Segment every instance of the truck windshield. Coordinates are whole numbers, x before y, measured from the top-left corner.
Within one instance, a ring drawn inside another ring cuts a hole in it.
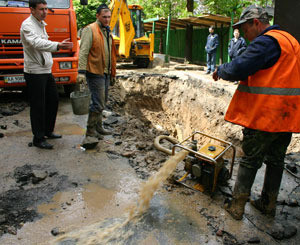
[[[29,7],[29,0],[0,0],[0,7]],[[47,7],[53,9],[68,9],[70,6],[70,0],[46,0],[47,4]]]

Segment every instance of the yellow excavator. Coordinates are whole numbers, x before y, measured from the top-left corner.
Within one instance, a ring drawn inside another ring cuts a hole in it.
[[[118,52],[118,60],[123,61],[133,61],[133,64],[141,68],[146,68],[153,59],[154,47],[154,34],[149,34],[149,38],[145,36],[143,22],[143,8],[138,5],[127,5],[127,0],[112,0],[109,6],[112,12],[110,26],[111,30],[113,30],[114,38]]]

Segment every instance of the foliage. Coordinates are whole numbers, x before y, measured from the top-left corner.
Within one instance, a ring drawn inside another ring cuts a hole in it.
[[[204,0],[203,3],[206,6],[210,13],[215,14],[219,14],[229,16],[231,16],[232,11],[233,13],[234,11],[235,17],[239,17],[243,9],[248,6],[253,4],[257,4],[264,7],[269,6],[274,6],[274,0],[251,0],[253,1],[245,0]]]
[[[245,7],[255,3],[265,7],[266,6],[274,6],[275,0],[194,0],[194,11],[198,16],[202,12],[209,12],[213,14],[219,14],[227,16],[231,16],[232,12],[234,12],[235,17],[239,17],[242,11]],[[149,1],[141,0],[127,0],[127,4],[138,4],[143,7],[146,19],[150,18],[161,17],[167,17],[170,13],[173,18],[187,17],[192,14],[187,11],[187,0],[147,0]],[[90,0],[87,6],[80,5],[80,0],[73,0],[74,7],[76,12],[78,29],[79,29],[95,21],[96,10],[98,6],[102,3],[110,4],[110,0]],[[207,11],[203,10],[203,5],[205,10]]]
[[[128,4],[138,4],[142,6],[143,7],[146,18],[165,17],[167,17],[170,13],[173,18],[185,17],[191,15],[191,13],[187,12],[186,6],[187,4],[187,0],[176,0],[178,1],[170,0],[153,0],[149,1],[139,0],[127,0]],[[198,1],[194,1],[194,8],[196,8],[198,4]]]
[[[187,0],[179,0],[175,1],[171,0],[153,0],[149,1],[139,0],[127,0],[127,4],[138,4],[142,6],[145,14],[145,18],[163,17],[167,17],[170,13],[173,18],[185,17],[192,14],[187,12],[186,6],[187,4]],[[77,21],[77,25],[78,29],[79,29],[95,21],[96,10],[98,6],[102,3],[110,4],[110,1],[102,0],[89,0],[88,6],[83,6],[80,4],[80,0],[73,0],[73,4],[76,12]],[[198,7],[198,1],[194,1],[194,8]]]
[[[80,4],[80,0],[73,0],[73,3],[76,14],[77,20],[77,26],[78,30],[83,27],[95,21],[96,19],[96,10],[100,4],[105,3],[107,3],[107,1],[103,0],[89,0],[87,7]]]

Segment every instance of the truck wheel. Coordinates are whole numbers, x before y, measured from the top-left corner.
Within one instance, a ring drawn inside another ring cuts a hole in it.
[[[149,58],[139,58],[135,59],[133,64],[136,65],[137,65],[138,68],[146,68],[148,67],[150,62]]]

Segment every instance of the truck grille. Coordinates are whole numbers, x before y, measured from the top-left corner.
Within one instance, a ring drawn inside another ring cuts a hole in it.
[[[21,41],[19,35],[15,35],[9,36],[11,35],[2,35],[4,36],[0,36],[0,59],[6,59],[23,58],[23,49]]]
[[[23,47],[19,35],[18,37],[14,36],[0,36],[0,59],[18,59],[23,58]],[[51,55],[55,58],[56,57],[71,57],[74,55],[73,54],[67,51],[63,51],[58,53],[54,53]]]
[[[0,59],[13,59],[17,58],[18,59],[23,58],[23,53],[21,54],[8,54],[2,55],[1,51],[0,54]]]

